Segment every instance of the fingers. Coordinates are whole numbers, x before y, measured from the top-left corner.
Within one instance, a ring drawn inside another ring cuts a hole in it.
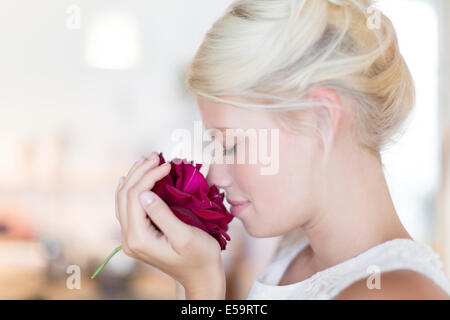
[[[148,160],[142,156],[137,160],[129,171],[128,175],[125,179],[119,186],[116,192],[116,215],[121,225],[122,230],[122,234],[126,234],[127,230],[127,196],[129,188],[137,181],[141,178],[145,171],[150,169],[155,166],[159,161],[154,160],[159,156],[156,152],[152,152],[150,156],[152,160]]]
[[[144,191],[150,190],[154,187],[155,183],[165,177],[170,171],[171,167],[170,163],[166,162],[158,167],[145,173],[144,174],[137,183],[131,187],[130,190],[133,193],[139,194]]]
[[[166,176],[170,171],[170,163],[166,163],[146,173],[144,177],[135,185],[129,189],[127,196],[127,221],[130,228],[130,232],[146,232],[141,226],[150,222],[147,219],[147,215],[143,207],[139,202],[139,195],[144,191],[151,190],[156,182]],[[145,183],[142,182],[145,180]]]
[[[180,220],[175,215],[170,209],[165,202],[154,193],[150,191],[145,191],[140,196],[140,200],[147,214],[150,218],[160,229],[168,239],[174,250],[180,254],[186,249],[192,235],[191,227]]]
[[[119,202],[119,198],[118,193],[121,187],[124,183],[126,179],[127,178],[123,176],[121,177],[120,177],[118,185],[116,189],[115,196],[115,211],[116,217],[118,220],[121,228],[122,240],[122,245],[123,251],[128,255],[132,257],[133,253],[129,248],[126,241],[124,241],[125,235],[126,235],[127,227],[126,215],[120,213],[125,213],[125,209],[122,203]]]
[[[125,182],[128,182],[129,179],[135,171],[147,158],[143,156],[140,156],[134,163],[133,165],[128,172],[125,179]]]
[[[127,229],[126,217],[125,212],[125,205],[124,207],[125,202],[121,201],[120,191],[126,179],[127,178],[122,176],[119,180],[119,182],[115,195],[115,211],[116,217],[118,220],[120,224],[122,234],[125,234]]]
[[[120,177],[118,185],[115,192],[115,210],[116,218],[119,219],[119,214],[120,210],[118,200],[118,193],[122,185],[126,178],[127,177],[121,176],[123,177]]]
[[[148,159],[146,158],[137,161],[127,177],[127,179],[124,185],[124,188],[128,188],[134,185],[143,175],[146,172],[159,164],[159,158],[157,153],[153,152],[152,152]]]
[[[140,156],[135,162],[127,174],[127,177],[129,177],[141,163],[145,160],[147,159],[143,156]]]
[[[121,180],[116,191],[116,214],[121,225],[122,233],[122,245],[126,254],[136,257],[142,255],[148,259],[153,256],[155,262],[170,259],[177,259],[177,252],[174,250],[173,245],[179,249],[183,247],[183,242],[188,238],[186,229],[190,226],[185,224],[177,218],[162,200],[158,198],[167,217],[162,219],[158,219],[153,221],[163,233],[159,232],[151,223],[151,219],[141,203],[139,197],[141,193],[152,189],[157,181],[165,177],[170,171],[171,166],[169,162],[159,166],[159,156],[154,151],[148,159],[141,157],[133,166],[130,170],[126,178]],[[181,240],[177,237],[174,237],[175,234],[182,235]],[[172,244],[169,240],[168,234],[171,234]]]

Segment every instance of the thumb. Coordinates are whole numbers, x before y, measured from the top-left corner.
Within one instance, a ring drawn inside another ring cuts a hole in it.
[[[141,203],[145,210],[148,216],[168,238],[169,242],[173,245],[175,249],[182,249],[184,245],[189,239],[191,235],[191,227],[179,219],[178,219],[165,202],[156,194],[150,191],[141,192],[140,199]]]

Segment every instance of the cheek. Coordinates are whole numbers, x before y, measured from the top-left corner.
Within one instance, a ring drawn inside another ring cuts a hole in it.
[[[279,224],[281,216],[286,215],[286,221],[299,216],[303,216],[306,210],[311,207],[314,189],[313,184],[313,177],[317,170],[315,167],[318,152],[316,142],[313,138],[308,137],[280,134],[279,153],[279,169],[277,173],[273,175],[261,175],[261,169],[268,166],[260,164],[249,164],[235,165],[234,170],[235,182],[239,185],[239,189],[247,196],[252,203],[257,215],[265,220],[275,217]]]
[[[319,164],[320,152],[318,148],[316,139],[308,136],[300,136],[286,135],[280,142],[280,173],[278,179],[280,193],[283,201],[279,204],[291,215],[293,210],[300,215],[304,215],[304,210],[310,209],[310,204],[313,200],[315,175],[317,175],[319,169],[317,165]]]

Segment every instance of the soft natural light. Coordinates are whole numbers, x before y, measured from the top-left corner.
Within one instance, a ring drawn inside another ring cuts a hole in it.
[[[407,229],[413,237],[426,242],[430,241],[432,231],[433,213],[433,199],[437,186],[439,174],[440,139],[438,132],[438,25],[436,11],[431,2],[417,0],[385,0],[379,2],[379,8],[391,19],[398,34],[400,49],[409,67],[414,79],[416,88],[416,103],[415,108],[408,122],[406,132],[395,145],[383,153],[383,161],[388,184],[398,213]]]
[[[104,12],[93,17],[93,22],[88,27],[86,36],[85,51],[85,56],[87,64],[93,67],[109,69],[126,69],[135,66],[139,61],[141,57],[141,50],[140,31],[138,27],[136,19],[133,15],[123,12]]]

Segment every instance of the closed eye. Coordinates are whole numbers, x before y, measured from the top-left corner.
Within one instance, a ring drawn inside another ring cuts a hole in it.
[[[228,149],[225,149],[224,147],[223,151],[223,155],[226,156],[232,154],[235,150],[235,144],[234,146]]]

